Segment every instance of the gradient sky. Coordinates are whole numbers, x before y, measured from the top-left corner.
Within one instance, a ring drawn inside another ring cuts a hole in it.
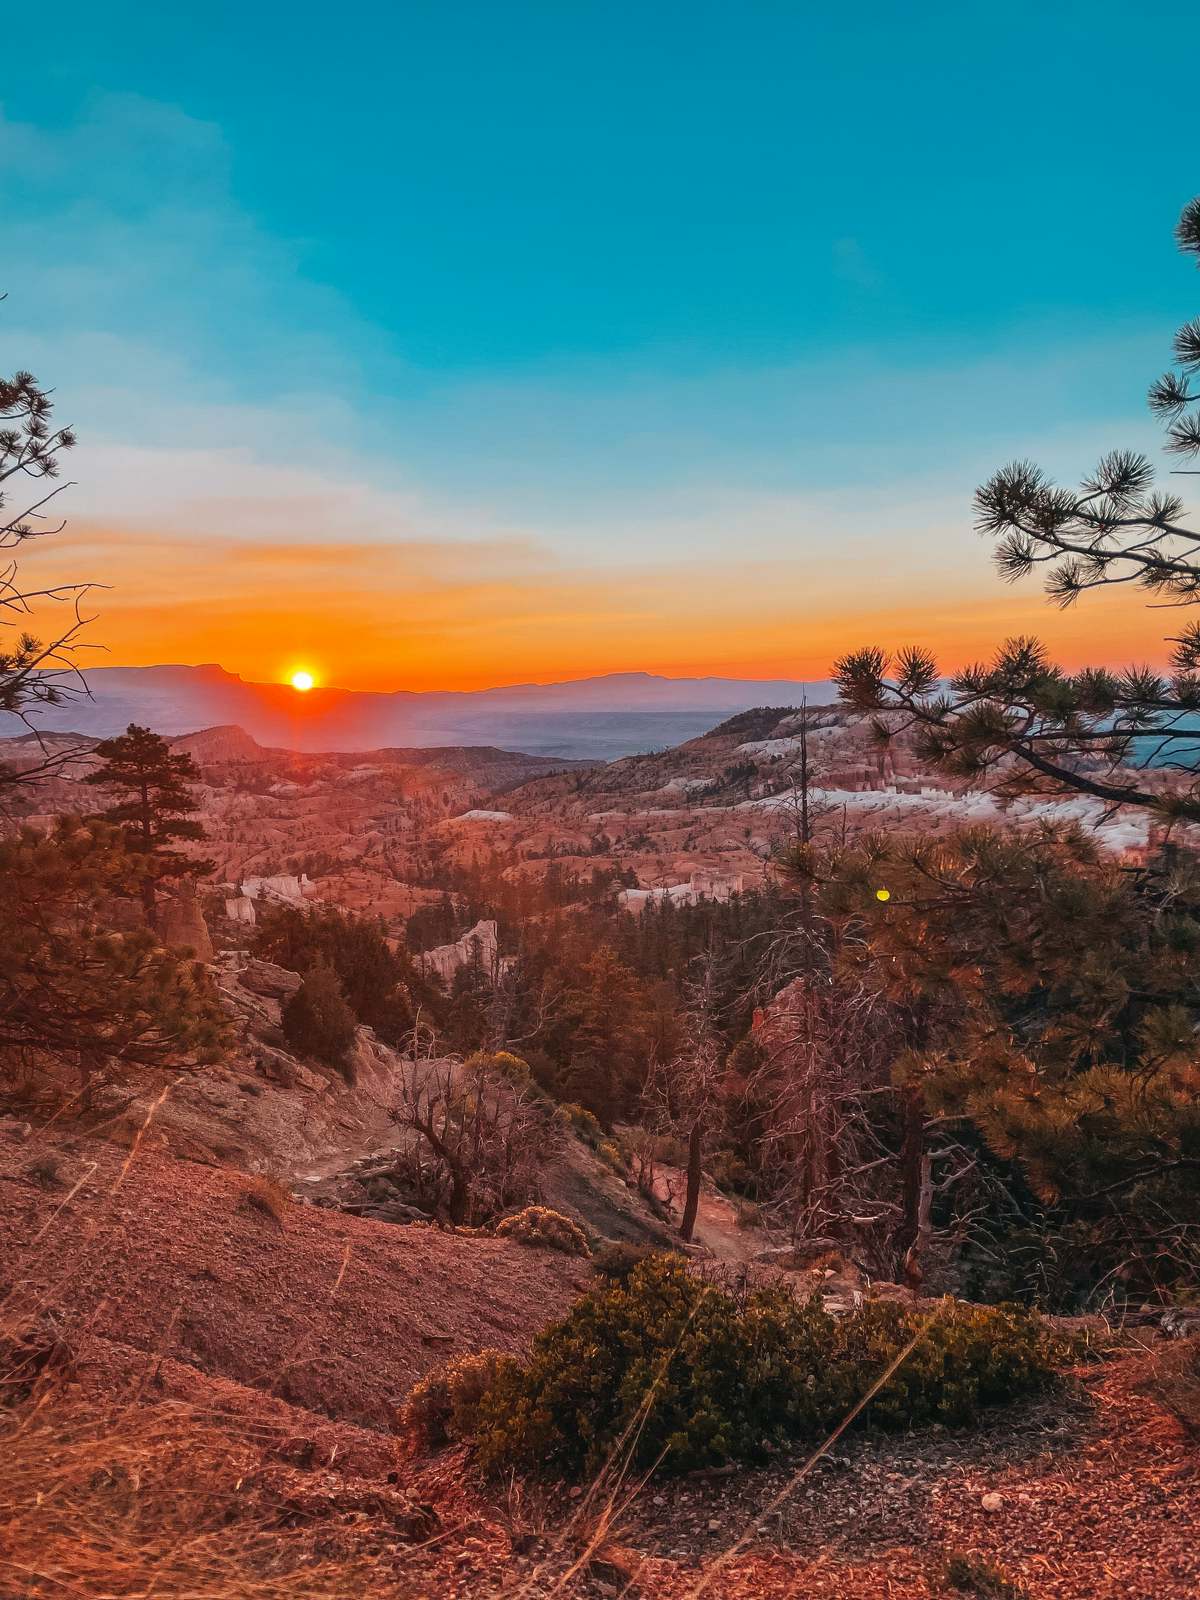
[[[279,678],[301,663],[346,687],[465,687],[620,670],[818,678],[848,645],[926,640],[956,664],[1014,631],[1041,631],[1069,661],[1161,658],[1162,618],[1121,594],[1057,616],[1032,584],[1003,588],[970,524],[973,486],[1005,459],[1030,454],[1065,479],[1117,444],[1159,449],[1142,397],[1167,360],[1172,329],[1197,311],[1197,275],[1170,243],[1177,212],[1200,185],[1185,71],[1200,45],[1200,7],[1190,4],[717,4],[567,0],[371,5],[61,3],[49,24],[27,9],[6,19],[0,119],[0,367],[28,366],[57,390],[60,416],[79,426],[68,530],[30,559],[30,574],[105,580],[93,634],[115,663],[216,660],[250,678]]]

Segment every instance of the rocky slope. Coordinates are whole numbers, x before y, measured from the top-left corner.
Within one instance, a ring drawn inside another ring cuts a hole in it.
[[[100,1592],[37,1578],[55,1547],[36,1531],[58,1505],[57,1537],[72,1534],[67,1567],[103,1528],[103,1560],[112,1562],[130,1506],[156,1492],[165,1460],[173,1517],[198,1493],[194,1465],[210,1454],[228,1470],[207,1478],[187,1546],[210,1566],[217,1560],[200,1533],[216,1516],[224,1551],[246,1552],[247,1574],[237,1590],[158,1581],[162,1595],[281,1594],[253,1584],[298,1545],[313,1578],[292,1577],[283,1593],[407,1600],[695,1599],[932,1600],[949,1593],[947,1573],[976,1573],[994,1588],[961,1590],[1062,1600],[1190,1600],[1200,1583],[1200,1461],[1178,1425],[1142,1387],[1152,1356],[1134,1348],[1102,1366],[1082,1369],[1064,1392],[998,1415],[978,1431],[842,1439],[814,1465],[788,1451],[764,1468],[569,1498],[549,1485],[481,1482],[460,1450],[422,1455],[394,1433],[397,1404],[412,1381],[447,1355],[488,1344],[518,1351],[545,1320],[562,1312],[589,1279],[587,1263],[513,1244],[364,1221],[293,1204],[277,1217],[254,1201],[245,1177],[181,1162],[151,1147],[151,1132],[128,1154],[105,1140],[0,1125],[0,1259],[4,1264],[0,1338],[43,1383],[32,1408],[14,1390],[0,1416],[0,1589],[27,1596]],[[83,1520],[37,1491],[84,1449]],[[160,1554],[141,1524],[139,1561],[178,1561],[179,1537]]]

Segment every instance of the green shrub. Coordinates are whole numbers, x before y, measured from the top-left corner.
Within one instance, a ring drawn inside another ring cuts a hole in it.
[[[612,1140],[602,1140],[596,1147],[596,1155],[618,1175],[624,1176],[626,1169],[626,1162],[618,1144]]]
[[[465,1064],[466,1068],[480,1066],[502,1077],[516,1088],[527,1088],[533,1080],[528,1063],[514,1054],[506,1051],[496,1052],[479,1051],[470,1056]]]
[[[486,1469],[549,1467],[571,1475],[592,1471],[627,1437],[635,1463],[682,1471],[739,1459],[758,1460],[781,1439],[820,1437],[844,1417],[926,1318],[890,1303],[871,1303],[850,1317],[834,1320],[815,1299],[804,1303],[780,1286],[741,1298],[695,1277],[680,1258],[656,1254],[634,1268],[624,1283],[610,1281],[582,1298],[565,1319],[537,1335],[528,1362],[507,1367],[481,1403],[477,1447]],[[864,1414],[864,1420],[889,1428],[924,1422],[969,1423],[983,1406],[1014,1398],[1047,1382],[1052,1374],[1040,1342],[1040,1322],[1026,1312],[959,1306],[947,1302],[904,1364]]]
[[[578,1256],[590,1256],[591,1251],[585,1234],[571,1219],[554,1210],[536,1205],[532,1205],[502,1220],[496,1227],[495,1232],[498,1237],[510,1238],[527,1245],[551,1249]]]
[[[287,1043],[294,1053],[312,1058],[340,1071],[351,1082],[354,1076],[351,1055],[356,1026],[355,1014],[346,1003],[340,981],[332,969],[324,965],[315,965],[310,969],[300,986],[287,1002],[282,1011],[282,1026]]]
[[[480,1402],[507,1369],[518,1364],[514,1357],[495,1349],[486,1349],[480,1352],[457,1357],[434,1369],[411,1390],[401,1411],[400,1424],[403,1431],[427,1447],[436,1447],[455,1439],[471,1438],[475,1433]]]
[[[626,1282],[634,1270],[650,1257],[661,1252],[655,1246],[625,1242],[607,1242],[594,1254],[594,1264],[597,1275],[611,1282],[622,1284]]]
[[[1037,1386],[1049,1372],[1049,1354],[1040,1320],[1020,1308],[972,1305],[946,1300],[911,1353],[870,1405],[871,1422],[880,1427],[904,1427],[918,1421],[960,1426],[973,1422],[981,1409],[1004,1402]],[[838,1323],[837,1357],[863,1376],[864,1388],[912,1336],[924,1316],[892,1301],[874,1301]]]
[[[575,1103],[564,1103],[560,1109],[565,1117],[579,1135],[595,1149],[604,1137],[601,1126],[594,1113],[582,1106]]]

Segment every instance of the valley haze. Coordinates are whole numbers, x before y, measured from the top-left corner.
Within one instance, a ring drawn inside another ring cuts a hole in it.
[[[371,750],[398,744],[432,747],[481,743],[567,759],[605,760],[667,748],[698,736],[728,715],[762,705],[789,706],[831,700],[835,691],[829,681],[668,678],[638,671],[546,684],[523,684],[475,691],[369,692],[320,687],[301,695],[288,684],[250,682],[216,664],[101,668],[88,671],[89,696],[38,711],[34,725],[41,732],[72,732],[93,737],[112,737],[133,721],[169,735],[236,723],[260,743],[306,752]]]

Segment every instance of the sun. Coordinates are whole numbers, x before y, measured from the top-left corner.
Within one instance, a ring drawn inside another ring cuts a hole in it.
[[[314,687],[315,681],[313,674],[306,670],[297,670],[291,675],[290,682],[292,687],[299,692],[306,693]]]

